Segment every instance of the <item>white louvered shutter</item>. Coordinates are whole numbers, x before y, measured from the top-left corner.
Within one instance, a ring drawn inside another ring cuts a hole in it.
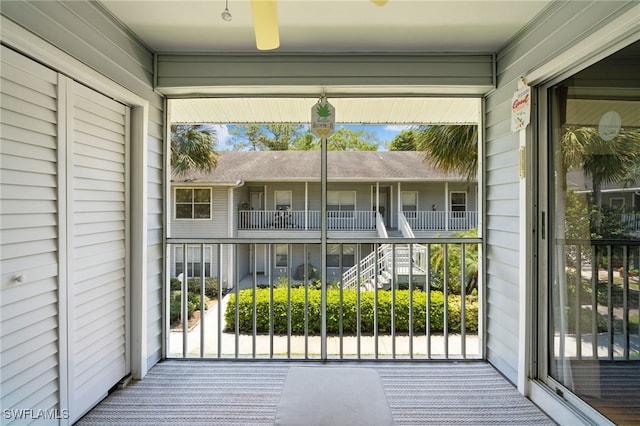
[[[68,111],[72,113],[68,159],[69,190],[68,217],[71,257],[69,297],[70,380],[72,417],[83,414],[105,395],[108,390],[128,373],[126,320],[127,280],[127,174],[126,170],[128,119],[128,111],[125,106],[77,83],[72,83]]]
[[[58,262],[57,123],[57,87],[58,75],[53,71],[5,47],[0,46],[0,233],[0,285],[1,381],[0,392],[2,409],[56,409],[59,403],[58,387],[59,377],[58,346]],[[3,424],[12,424],[12,418],[5,419],[3,411]]]
[[[58,415],[76,420],[103,398],[112,387],[129,372],[128,349],[128,271],[127,264],[128,220],[127,159],[129,111],[127,107],[73,81],[3,46],[1,50],[0,121],[0,262],[1,401],[2,410],[59,410]],[[12,420],[3,411],[3,422],[10,424]]]

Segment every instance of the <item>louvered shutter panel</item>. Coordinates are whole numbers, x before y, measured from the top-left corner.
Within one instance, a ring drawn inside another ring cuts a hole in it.
[[[57,149],[57,91],[58,77],[55,72],[3,46],[0,46],[0,138],[0,282],[1,384],[0,389],[2,409],[57,409],[59,404],[58,385],[59,381],[58,340],[58,203],[57,182],[58,178]],[[3,424],[13,421],[3,417]]]
[[[128,373],[126,324],[127,194],[126,159],[128,112],[125,106],[74,82],[69,109],[72,113],[71,135],[68,157],[70,161],[69,173],[71,189],[68,217],[71,236],[69,244],[72,254],[69,295],[70,319],[69,323],[70,353],[70,387],[72,391],[72,419],[90,409],[116,383]]]

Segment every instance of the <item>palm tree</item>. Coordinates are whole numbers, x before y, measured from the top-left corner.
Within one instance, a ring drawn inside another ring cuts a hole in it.
[[[208,172],[212,170],[216,167],[219,154],[216,150],[217,139],[214,131],[202,125],[171,125],[171,161],[172,173],[179,175],[185,174],[189,170],[198,170]]]
[[[600,233],[602,194],[602,186],[608,183],[623,183],[629,179],[630,170],[635,170],[640,154],[640,137],[638,132],[621,131],[618,136],[611,140],[603,140],[596,127],[576,127],[570,126],[563,129],[561,144],[561,173],[566,176],[568,170],[582,168],[586,176],[590,176],[592,183],[592,204],[596,213],[594,224],[595,232]],[[566,192],[566,177],[561,175],[561,181]]]
[[[425,159],[431,162],[438,168],[446,172],[456,172],[464,176],[469,181],[477,176],[478,160],[478,127],[474,125],[434,125],[432,126],[420,126],[416,134],[416,149],[424,152]]]

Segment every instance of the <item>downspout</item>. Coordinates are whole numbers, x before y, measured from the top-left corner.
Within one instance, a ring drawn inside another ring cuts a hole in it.
[[[242,180],[238,180],[235,185],[228,188],[228,214],[227,237],[231,238],[235,237],[236,229],[234,225],[234,220],[237,216],[234,214],[235,198],[234,190],[241,187],[246,183]],[[236,250],[229,250],[227,258],[227,269],[229,275],[227,279],[227,288],[230,288],[228,284],[235,282],[237,278],[239,283],[239,278],[234,276],[237,269],[233,266],[236,262],[235,256]],[[222,253],[218,254],[222,256]]]

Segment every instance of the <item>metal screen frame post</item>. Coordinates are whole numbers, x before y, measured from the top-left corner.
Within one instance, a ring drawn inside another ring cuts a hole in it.
[[[327,264],[326,260],[327,254],[327,138],[321,138],[321,360],[327,360],[327,323]]]
[[[201,295],[200,304],[200,357],[203,358],[204,357],[205,335],[205,273],[206,266],[205,268],[205,245],[203,242],[200,246],[201,263],[200,280],[200,297]]]

